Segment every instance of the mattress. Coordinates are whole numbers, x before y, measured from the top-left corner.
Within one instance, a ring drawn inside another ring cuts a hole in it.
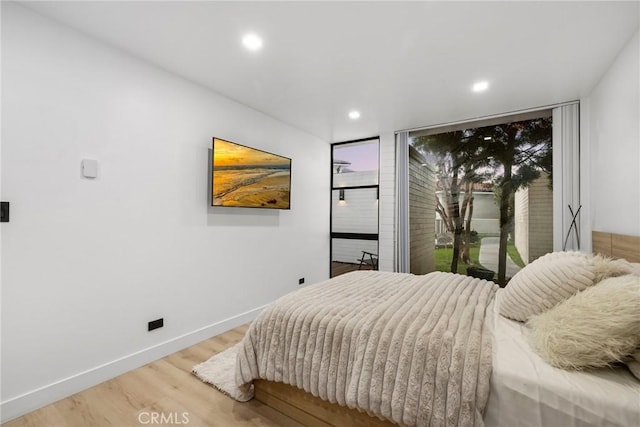
[[[484,418],[486,427],[557,427],[618,426],[623,427],[640,426],[640,382],[624,367],[580,372],[563,370],[550,366],[532,351],[526,341],[527,330],[522,323],[510,320],[499,315],[492,302],[487,318],[494,333],[493,354],[493,370],[491,378],[491,391]]]

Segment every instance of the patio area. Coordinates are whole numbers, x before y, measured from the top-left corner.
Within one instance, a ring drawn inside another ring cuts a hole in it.
[[[331,277],[335,277],[352,271],[363,270],[371,270],[374,268],[370,265],[363,265],[360,267],[359,263],[350,263],[333,261],[331,268]]]

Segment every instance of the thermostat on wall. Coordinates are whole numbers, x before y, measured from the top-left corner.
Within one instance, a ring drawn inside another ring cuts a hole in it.
[[[82,162],[82,175],[87,178],[96,178],[97,176],[97,169],[98,167],[97,160],[87,159],[83,159]]]

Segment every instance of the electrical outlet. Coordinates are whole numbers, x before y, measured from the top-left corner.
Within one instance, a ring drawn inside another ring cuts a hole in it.
[[[298,285],[303,285],[305,281],[304,277],[302,278],[300,278],[298,282],[300,284]]]
[[[0,202],[0,222],[9,222],[10,210],[10,203],[8,202]]]
[[[163,327],[163,318],[148,322],[148,331],[151,331]]]

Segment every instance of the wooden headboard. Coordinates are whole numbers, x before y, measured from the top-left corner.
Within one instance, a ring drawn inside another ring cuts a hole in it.
[[[592,242],[593,252],[615,258],[623,258],[631,262],[640,263],[640,236],[630,236],[596,231],[592,231]]]

